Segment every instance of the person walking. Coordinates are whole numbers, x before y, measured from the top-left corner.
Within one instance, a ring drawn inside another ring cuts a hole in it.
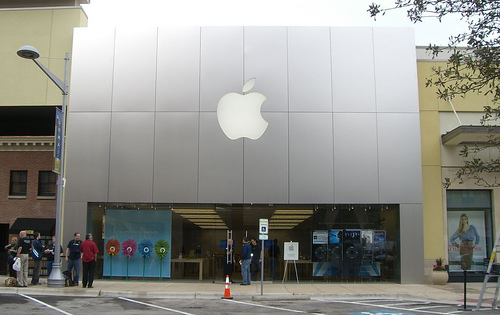
[[[240,261],[242,277],[242,283],[239,285],[250,285],[250,274],[251,254],[252,250],[247,237],[243,237],[242,243],[243,243],[242,249],[242,253]]]
[[[54,261],[55,255],[55,236],[52,236],[52,243],[48,243],[50,244],[46,246],[45,252],[47,260],[47,278],[50,276],[52,269]],[[60,244],[60,251],[59,255],[62,255],[64,252],[63,248]]]
[[[269,248],[270,268],[271,276],[271,280],[277,279],[276,278],[277,267],[279,263],[280,252],[280,248],[278,244],[278,239],[274,239],[272,244]]]
[[[18,238],[15,236],[11,238],[11,243],[5,246],[5,250],[7,250],[8,254],[8,260],[9,272],[9,276],[17,279],[17,272],[13,269],[13,265],[15,261],[15,259],[17,255],[17,248]]]
[[[79,285],[80,264],[81,262],[81,246],[80,233],[76,232],[74,235],[74,239],[69,242],[67,246],[66,251],[65,259],[68,264],[67,269],[69,275],[72,275],[72,283],[75,285]],[[74,268],[74,277],[72,272]]]
[[[21,264],[21,268],[17,273],[17,287],[28,287],[28,280],[29,254],[31,246],[31,242],[26,236],[26,231],[22,230],[24,231],[20,231],[16,258],[20,259]]]
[[[34,236],[35,238],[32,242],[31,252],[34,262],[34,267],[31,284],[34,285],[40,285],[39,280],[41,268],[41,264],[43,256],[44,249],[43,246],[39,240],[40,238],[40,234],[39,232],[35,232]]]
[[[91,233],[88,233],[85,238],[85,241],[81,245],[83,269],[82,283],[83,287],[93,288],[93,283],[95,270],[96,266],[97,254],[99,251],[95,243],[93,242]]]

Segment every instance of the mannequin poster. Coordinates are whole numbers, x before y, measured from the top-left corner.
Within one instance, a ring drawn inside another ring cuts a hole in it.
[[[448,211],[448,257],[450,267],[450,271],[475,270],[484,270],[483,260],[487,257],[485,234],[485,224],[484,213],[481,211]]]

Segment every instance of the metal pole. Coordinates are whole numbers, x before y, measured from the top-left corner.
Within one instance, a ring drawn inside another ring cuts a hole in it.
[[[63,202],[63,189],[65,185],[64,170],[66,130],[66,101],[68,92],[67,87],[68,66],[69,60],[69,54],[65,53],[65,69],[63,85],[64,85],[62,104],[62,130],[61,153],[60,171],[59,171],[57,183],[56,214],[56,228],[55,232],[54,259],[53,267],[47,283],[49,287],[65,287],[65,281],[62,272],[62,266],[60,252],[62,237]]]
[[[264,240],[262,240],[261,243],[261,256],[260,254],[261,260],[261,295],[263,295],[263,291],[264,273]]]

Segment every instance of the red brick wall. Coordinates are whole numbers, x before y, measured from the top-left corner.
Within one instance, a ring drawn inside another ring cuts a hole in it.
[[[53,163],[53,151],[0,151],[0,223],[8,223],[10,227],[18,217],[31,218],[55,218],[56,214],[56,199],[38,199],[38,179],[39,171],[51,171]],[[26,170],[28,175],[27,190],[26,198],[9,198],[10,170]]]

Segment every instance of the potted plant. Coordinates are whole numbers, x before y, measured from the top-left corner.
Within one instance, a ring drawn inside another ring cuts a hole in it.
[[[437,263],[433,266],[433,272],[432,270],[431,278],[434,284],[439,285],[443,285],[447,283],[449,278],[448,272],[447,271],[444,265],[444,261],[442,258],[438,258],[434,261]]]

